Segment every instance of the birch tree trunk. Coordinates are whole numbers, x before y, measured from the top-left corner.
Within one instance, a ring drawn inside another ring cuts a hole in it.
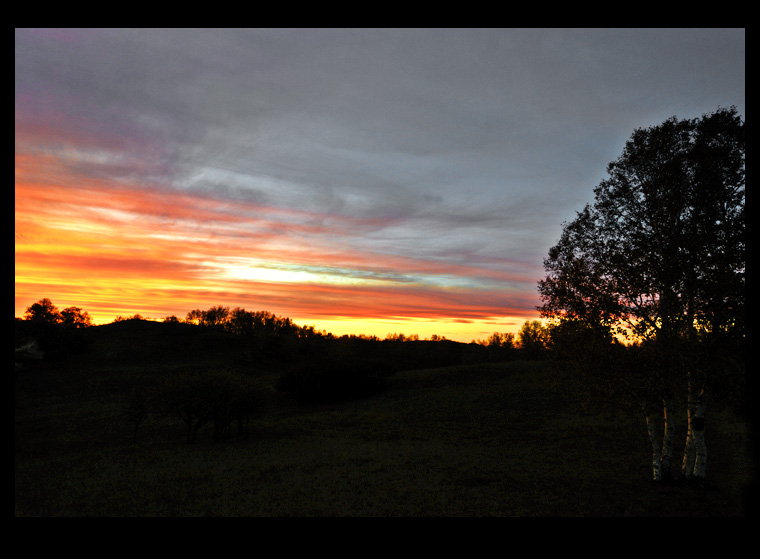
[[[645,418],[650,442],[652,450],[652,458],[653,480],[656,481],[661,481],[662,477],[661,470],[661,448],[656,433],[655,423],[650,414],[645,412]]]
[[[697,394],[691,373],[688,380],[687,411],[687,435],[682,466],[682,475],[687,479],[705,480],[706,474],[707,450],[704,432],[706,407],[705,402],[705,390],[702,386]]]
[[[670,403],[665,398],[662,402],[662,429],[661,434],[658,429],[658,422],[655,418],[657,413],[642,404],[641,407],[645,419],[648,435],[652,450],[652,469],[654,481],[663,481],[671,478],[671,467],[674,450],[673,439],[673,425],[669,418]]]

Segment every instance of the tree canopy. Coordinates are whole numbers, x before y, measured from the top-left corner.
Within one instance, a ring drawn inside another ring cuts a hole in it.
[[[88,313],[84,311],[79,307],[72,306],[59,311],[49,298],[44,298],[26,308],[25,319],[34,323],[42,325],[62,324],[71,328],[84,328],[92,325],[92,320]]]
[[[49,298],[44,298],[26,308],[25,319],[31,321],[39,323],[58,323],[61,319],[61,314],[58,309]]]
[[[573,221],[565,225],[560,239],[544,260],[547,277],[539,283],[542,317],[553,319],[574,319],[605,328],[617,328],[619,333],[643,340],[696,330],[705,333],[743,337],[745,274],[744,202],[745,192],[745,147],[744,124],[734,108],[720,110],[697,119],[678,120],[675,116],[656,127],[635,130],[620,157],[608,165],[609,177],[595,189],[595,202],[586,206]]]

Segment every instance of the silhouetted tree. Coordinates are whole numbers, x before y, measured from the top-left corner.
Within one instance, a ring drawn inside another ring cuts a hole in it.
[[[198,432],[203,425],[213,424],[213,440],[219,440],[228,434],[230,425],[237,420],[240,434],[247,436],[247,426],[250,416],[256,409],[258,400],[253,386],[244,376],[225,370],[208,370],[204,371],[189,371],[172,374],[167,380],[163,392],[163,400],[169,411],[176,414],[187,426],[186,442],[191,444],[196,442]]]
[[[229,307],[217,305],[203,312],[203,316],[202,325],[215,328],[220,328],[224,326],[228,318],[229,312]]]
[[[416,334],[408,335],[401,333],[388,333],[385,338],[386,341],[399,342],[418,341],[420,337]],[[440,341],[446,338],[442,336],[435,335],[435,340],[430,341]]]
[[[92,321],[89,314],[78,307],[69,307],[61,311],[61,319],[64,326],[75,328],[84,328],[92,325]]]
[[[246,439],[248,438],[248,429],[251,416],[258,408],[260,404],[258,395],[254,386],[247,377],[233,373],[227,372],[222,376],[218,376],[219,382],[219,387],[215,392],[215,398],[212,418],[214,429],[213,440],[218,441],[230,437],[230,430],[233,423],[237,423],[237,434]]]
[[[515,346],[515,335],[512,333],[504,333],[494,332],[484,343],[487,347],[491,347],[509,349],[513,349]]]
[[[58,359],[63,358],[83,348],[86,344],[86,340],[75,330],[91,325],[91,320],[88,314],[77,307],[69,307],[61,313],[49,298],[43,298],[26,309],[25,316],[26,336],[35,342],[46,359]]]
[[[204,311],[197,309],[193,309],[186,314],[185,322],[193,324],[201,324],[204,318]]]
[[[60,322],[62,319],[61,314],[58,309],[49,298],[43,298],[26,309],[25,315],[25,319],[39,323],[55,324]]]
[[[481,354],[490,361],[510,359],[514,357],[514,350],[517,344],[515,334],[511,333],[507,333],[493,332],[489,337],[484,340],[472,340],[471,345],[483,346],[485,353]],[[478,355],[474,353],[473,358],[477,359]]]
[[[546,339],[546,329],[540,321],[536,320],[532,321],[525,321],[518,333],[517,337],[520,349],[524,351],[531,357],[536,357],[545,349]]]
[[[254,330],[255,320],[254,313],[247,311],[241,307],[237,307],[229,313],[229,321],[228,328],[234,333],[241,335],[251,335]]]
[[[671,400],[677,390],[686,394],[688,432],[682,468],[684,476],[704,479],[706,470],[706,445],[704,439],[704,418],[707,392],[726,382],[729,357],[744,345],[745,244],[744,237],[745,147],[744,124],[734,107],[689,120],[669,119],[656,127],[635,130],[622,155],[608,166],[609,177],[595,189],[595,204],[586,206],[571,223],[565,224],[559,241],[543,262],[548,276],[539,283],[542,316],[558,322],[578,322],[598,339],[611,339],[618,334],[641,343],[630,351],[626,366],[636,369],[631,386],[641,397],[648,428],[652,426],[652,406],[660,406],[665,432],[661,440],[652,434],[654,479],[663,478],[662,463],[667,461]]]

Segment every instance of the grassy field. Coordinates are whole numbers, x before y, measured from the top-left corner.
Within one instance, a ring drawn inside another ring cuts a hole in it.
[[[218,360],[217,350],[226,343],[224,358],[235,358],[235,345],[222,340],[195,343],[193,352],[171,352],[171,340],[155,336],[140,339],[139,349],[130,341],[101,334],[87,354],[69,359],[65,365],[31,367],[16,373],[15,410],[15,516],[744,516],[744,494],[751,477],[746,424],[727,411],[711,414],[707,427],[709,458],[707,487],[651,483],[648,442],[642,418],[598,413],[581,405],[580,389],[568,375],[555,374],[541,361],[520,361],[397,372],[386,390],[372,397],[337,404],[297,405],[275,391],[276,372],[259,371],[257,378],[265,404],[251,423],[250,437],[212,443],[210,429],[200,432],[197,444],[184,444],[184,424],[171,416],[155,413],[145,419],[135,444],[131,442],[132,427],[123,415],[130,389],[156,379],[184,361]]]

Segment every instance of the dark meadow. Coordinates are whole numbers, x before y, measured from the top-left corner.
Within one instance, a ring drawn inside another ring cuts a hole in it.
[[[15,516],[745,516],[745,494],[751,481],[749,435],[741,407],[729,398],[712,414],[706,428],[712,456],[707,484],[652,483],[646,433],[641,418],[588,399],[588,390],[570,368],[552,358],[551,351],[449,341],[387,340],[305,334],[289,321],[267,313],[271,324],[292,324],[278,332],[240,334],[220,326],[128,318],[107,325],[76,328],[16,320],[15,417]]]

